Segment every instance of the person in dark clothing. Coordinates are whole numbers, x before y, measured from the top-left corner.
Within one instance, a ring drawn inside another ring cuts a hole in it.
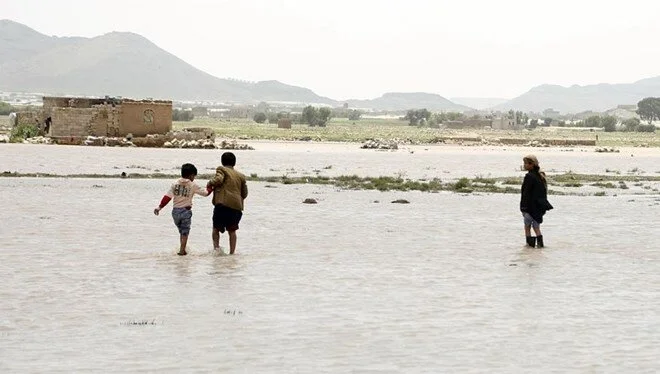
[[[547,199],[547,184],[544,172],[540,171],[538,159],[533,155],[528,155],[523,158],[524,168],[528,172],[525,176],[521,189],[521,194],[520,209],[522,213],[524,221],[524,229],[527,245],[531,247],[537,246],[540,248],[544,247],[543,236],[540,229],[540,225],[543,221],[543,217],[547,210],[553,209]],[[531,230],[533,227],[536,237],[531,236]]]
[[[45,121],[45,125],[44,132],[46,136],[49,134],[51,125],[52,123],[52,119],[51,117],[47,117]]]

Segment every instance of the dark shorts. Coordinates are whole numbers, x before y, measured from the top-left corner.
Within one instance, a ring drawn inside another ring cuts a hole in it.
[[[222,205],[215,205],[213,215],[213,227],[223,233],[226,231],[235,231],[239,229],[239,223],[242,217],[242,212]]]
[[[173,208],[172,213],[173,220],[179,231],[180,235],[184,236],[188,236],[191,228],[192,210],[189,208]]]

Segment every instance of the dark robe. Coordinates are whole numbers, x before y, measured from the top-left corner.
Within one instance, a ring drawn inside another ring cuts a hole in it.
[[[520,208],[521,212],[525,212],[531,215],[534,220],[539,223],[543,223],[543,216],[548,210],[553,209],[547,199],[547,188],[538,171],[530,171],[525,176],[521,189],[521,195]]]

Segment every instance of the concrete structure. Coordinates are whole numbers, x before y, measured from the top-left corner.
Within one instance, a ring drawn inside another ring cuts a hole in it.
[[[515,130],[520,128],[516,125],[516,121],[515,114],[513,119],[505,117],[495,118],[492,121],[492,125],[491,125],[493,129],[502,130]]]
[[[159,100],[138,100],[109,98],[43,97],[43,107],[35,111],[17,113],[18,123],[38,124],[44,133],[53,137],[74,137],[97,136],[123,137],[131,134],[136,137],[142,137],[148,134],[164,134],[172,130],[172,102]]]

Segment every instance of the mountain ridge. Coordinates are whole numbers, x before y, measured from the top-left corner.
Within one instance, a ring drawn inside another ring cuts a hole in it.
[[[588,110],[604,111],[623,104],[635,104],[644,97],[660,95],[660,76],[641,79],[631,83],[615,84],[574,85],[567,87],[549,84],[539,85],[510,100],[468,97],[449,99],[437,94],[421,92],[388,92],[377,98],[362,100],[355,99],[337,100],[319,95],[308,88],[290,85],[274,80],[255,82],[218,78],[193,66],[139,34],[115,31],[89,38],[75,36],[69,37],[47,36],[23,24],[9,20],[0,20],[0,90],[79,95],[169,98],[180,101],[221,101],[231,103],[254,103],[262,101],[338,106],[347,103],[352,107],[391,111],[425,108],[434,111],[469,111],[472,107],[483,111],[496,110],[505,111],[512,109],[528,112],[541,112],[549,107],[564,113],[575,113]]]

